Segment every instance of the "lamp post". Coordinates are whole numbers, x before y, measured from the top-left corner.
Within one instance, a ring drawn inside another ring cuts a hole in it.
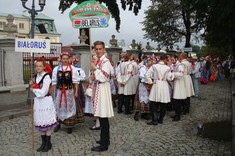
[[[28,11],[31,15],[31,36],[32,40],[34,37],[35,21],[35,17],[38,13],[39,12],[43,11],[45,5],[45,1],[47,0],[39,0],[39,2],[40,10],[35,10],[35,0],[32,0],[32,7],[31,9],[26,6],[26,2],[29,0],[21,0],[22,4],[23,7],[28,10]],[[30,101],[31,101],[31,105],[32,117],[32,147],[34,150],[34,124],[33,122],[34,120],[32,99],[29,97],[33,97],[29,95],[31,94],[29,93],[28,92],[27,102]],[[34,53],[31,53],[32,59],[31,58],[32,63],[31,70],[31,78],[32,80],[32,76],[34,72],[33,73],[34,65]],[[29,90],[28,90],[29,92],[31,91]]]
[[[45,5],[45,1],[47,0],[39,0],[40,10],[35,10],[35,0],[32,0],[32,7],[31,9],[26,6],[26,2],[29,0],[20,0],[22,1],[22,5],[24,8],[28,10],[31,15],[31,21],[32,19],[31,24],[31,38],[34,38],[34,31],[35,21],[35,17],[38,13],[39,12],[43,11]]]
[[[26,2],[29,0],[21,0],[22,4],[23,7],[28,10],[28,11],[31,15],[31,36],[32,40],[34,38],[35,22],[35,17],[38,13],[39,12],[43,11],[45,5],[45,1],[47,0],[39,0],[39,2],[40,10],[35,10],[35,0],[32,0],[32,7],[31,9],[26,6]],[[32,73],[34,73],[33,70],[34,72],[33,68],[34,70],[34,63],[33,65],[34,59],[34,53],[32,53]]]

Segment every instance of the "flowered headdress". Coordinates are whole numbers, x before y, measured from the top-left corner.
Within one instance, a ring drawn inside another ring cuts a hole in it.
[[[72,62],[74,63],[75,62],[79,62],[79,60],[77,59],[73,59]]]
[[[60,58],[62,58],[63,55],[67,55],[70,59],[71,55],[67,52],[63,52],[60,54]]]

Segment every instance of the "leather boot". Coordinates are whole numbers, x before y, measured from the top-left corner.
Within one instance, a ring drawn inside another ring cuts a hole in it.
[[[152,115],[152,121],[146,124],[151,125],[157,125],[158,123],[158,113],[157,112],[153,112]]]
[[[139,112],[135,112],[134,119],[135,121],[139,121]]]
[[[45,146],[42,150],[42,152],[48,152],[52,147],[51,140],[50,142],[51,136],[46,136],[46,142]]]
[[[176,115],[174,119],[171,121],[179,121],[180,119],[180,115]]]
[[[54,132],[58,132],[61,127],[61,125],[59,124],[55,127]]]
[[[162,124],[163,122],[164,115],[161,113],[160,112],[160,116],[158,120],[158,123]]]
[[[46,135],[41,135],[42,142],[41,146],[37,149],[38,152],[42,151],[42,150],[44,147],[46,143]]]
[[[72,132],[72,128],[67,128],[67,134],[71,134]]]

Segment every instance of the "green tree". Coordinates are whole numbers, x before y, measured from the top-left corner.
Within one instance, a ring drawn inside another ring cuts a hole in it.
[[[219,48],[208,46],[204,46],[201,48],[200,57],[211,56],[212,58],[216,58],[218,57],[223,60],[227,59],[230,54],[231,56],[231,51],[227,50],[229,49],[223,48]]]
[[[220,52],[224,52],[224,51],[220,49],[224,49],[226,50],[225,54],[233,52],[233,56],[235,57],[235,13],[234,9],[235,7],[235,1],[233,0],[222,0],[224,1],[218,0],[195,0],[197,1],[194,9],[196,10],[196,18],[200,24],[200,27],[205,29],[205,33],[201,36],[206,40],[206,45],[212,49],[217,48],[215,49],[219,49]]]
[[[191,39],[192,34],[193,35],[197,36],[197,32],[199,32],[198,25],[198,24],[194,17],[195,17],[195,12],[193,9],[195,4],[193,0],[153,0],[153,5],[149,7],[147,11],[145,11],[145,19],[142,23],[144,27],[143,29],[145,32],[145,38],[155,41],[165,46],[173,45],[173,44],[178,42],[182,40],[182,38],[185,38],[186,42],[185,43],[185,47],[191,47],[190,41]]]
[[[105,4],[110,12],[112,18],[114,18],[116,22],[116,30],[118,31],[120,28],[120,22],[121,24],[120,15],[120,11],[116,0],[97,0],[98,2],[103,3]],[[142,0],[120,0],[122,5],[123,10],[125,10],[128,5],[129,7],[129,9],[127,10],[132,11],[133,9],[133,13],[136,15],[138,15],[139,9],[141,9],[141,6]],[[83,2],[88,0],[60,0],[59,10],[63,12],[62,13],[66,10],[71,7],[71,5],[75,3],[78,4],[82,3]]]

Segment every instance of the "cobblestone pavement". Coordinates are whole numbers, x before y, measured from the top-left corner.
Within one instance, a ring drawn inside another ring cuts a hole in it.
[[[99,135],[100,131],[92,131],[88,128],[94,125],[93,118],[86,117],[86,122],[75,128],[72,134],[67,134],[63,128],[58,132],[52,134],[52,139],[53,149],[46,153],[35,152],[37,150],[32,150],[31,141],[31,116],[25,116],[5,121],[0,122],[0,155],[3,156],[45,156],[76,156],[89,155],[126,156],[130,156],[134,155],[139,156],[151,155],[158,156],[200,156],[231,155],[231,142],[227,142],[217,141],[199,137],[193,132],[193,128],[196,125],[212,121],[231,120],[231,115],[230,111],[231,105],[231,99],[228,81],[222,81],[220,82],[211,82],[207,85],[200,85],[200,89],[199,98],[191,98],[191,114],[182,117],[181,121],[177,122],[172,122],[170,116],[174,114],[173,112],[167,112],[163,123],[156,126],[151,126],[146,124],[147,120],[134,121],[132,115],[117,114],[115,108],[115,117],[110,119],[111,137],[111,144],[108,151],[99,153],[90,151],[90,148],[98,145],[94,142],[99,139]],[[38,132],[35,132],[35,149],[40,146],[40,136]]]

